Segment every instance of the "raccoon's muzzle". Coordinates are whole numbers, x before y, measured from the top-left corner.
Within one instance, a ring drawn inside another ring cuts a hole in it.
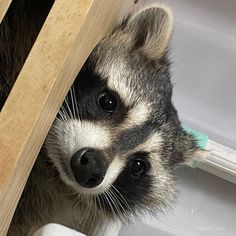
[[[70,164],[71,164],[71,168],[76,180],[80,186],[88,188],[92,188],[98,186],[103,180],[108,166],[104,154],[99,150],[88,148],[83,148],[73,154]]]

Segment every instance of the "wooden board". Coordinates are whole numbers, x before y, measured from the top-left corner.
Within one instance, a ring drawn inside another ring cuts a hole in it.
[[[13,0],[0,0],[0,22],[1,24],[2,20],[4,17],[12,1]]]
[[[120,8],[124,1],[110,0],[57,0],[53,6],[45,23],[7,100],[0,114],[0,235],[2,236],[6,234],[8,228],[15,209],[31,169],[48,131],[62,102],[78,72],[89,54],[97,42],[110,30],[116,19]]]

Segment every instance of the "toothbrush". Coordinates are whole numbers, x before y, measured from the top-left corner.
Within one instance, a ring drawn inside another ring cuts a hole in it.
[[[202,158],[194,159],[194,161],[189,165],[193,168],[199,167],[200,168],[218,176],[232,182],[236,184],[236,150],[233,149],[216,142],[212,140],[206,135],[202,133],[185,126],[182,127],[195,138],[201,150],[206,150],[201,153]]]

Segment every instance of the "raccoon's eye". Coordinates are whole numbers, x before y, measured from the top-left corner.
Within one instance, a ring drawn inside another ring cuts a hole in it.
[[[103,92],[105,93],[100,94],[98,98],[98,103],[101,108],[107,112],[110,113],[114,112],[117,109],[118,105],[118,101],[115,95],[113,95],[107,92]]]
[[[140,159],[134,159],[129,162],[129,166],[131,174],[133,177],[137,178],[144,174],[146,172],[147,168],[147,164],[144,160]]]

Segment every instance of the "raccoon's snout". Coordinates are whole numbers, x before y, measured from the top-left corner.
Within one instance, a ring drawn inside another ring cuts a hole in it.
[[[98,186],[103,180],[107,169],[107,165],[105,157],[101,151],[89,148],[82,148],[74,154],[73,155],[71,159],[71,168],[76,180],[82,187],[91,188]]]

